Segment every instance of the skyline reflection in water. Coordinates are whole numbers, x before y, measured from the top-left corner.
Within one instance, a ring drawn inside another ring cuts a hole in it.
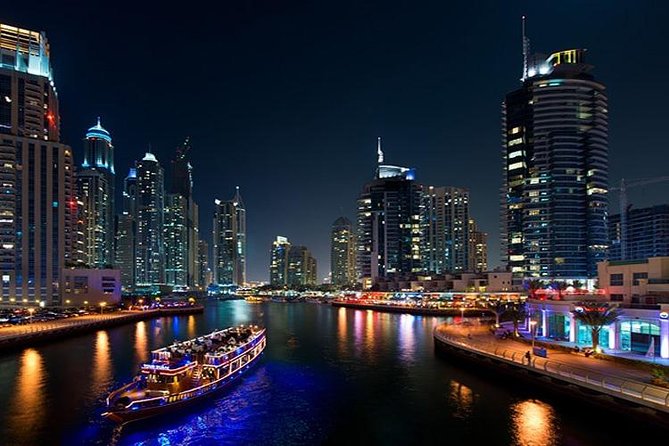
[[[109,444],[114,437],[116,446],[134,445],[267,444],[442,444],[445,438],[456,444],[597,444],[650,441],[659,429],[635,429],[632,434],[611,433],[602,411],[571,403],[563,404],[525,386],[517,390],[492,372],[476,373],[460,366],[458,359],[435,356],[431,330],[444,319],[339,308],[315,304],[249,304],[243,301],[210,302],[204,315],[161,318],[98,331],[0,357],[0,406],[9,408],[7,417],[0,417],[0,444],[59,444],[76,445]],[[257,366],[249,370],[234,386],[185,411],[118,429],[100,418],[108,389],[130,381],[138,371],[138,361],[148,357],[148,352],[172,342],[252,320],[266,326],[269,346]]]

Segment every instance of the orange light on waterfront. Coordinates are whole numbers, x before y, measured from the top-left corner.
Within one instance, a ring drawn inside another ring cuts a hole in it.
[[[16,393],[10,401],[14,402],[10,410],[9,419],[9,424],[21,430],[22,437],[29,439],[42,423],[42,418],[44,414],[43,388],[45,380],[43,358],[37,350],[33,349],[27,349],[21,357],[17,377]]]
[[[554,408],[540,401],[532,400],[527,400],[522,402],[514,404],[511,408],[512,435],[514,439],[513,443],[522,446],[545,445],[552,445],[557,444]]]
[[[196,336],[196,329],[195,318],[192,314],[188,316],[187,325],[188,337],[191,338],[195,338]]]
[[[94,350],[94,356],[93,379],[92,381],[93,391],[97,393],[103,392],[111,383],[112,378],[111,363],[111,354],[108,334],[105,330],[101,330],[96,333],[96,338]]]
[[[450,383],[450,399],[454,405],[454,415],[458,418],[467,418],[471,413],[474,400],[474,393],[469,387],[453,379]]]
[[[138,363],[142,363],[147,359],[148,355],[148,347],[147,324],[145,321],[141,321],[136,324],[135,337],[135,351]]]

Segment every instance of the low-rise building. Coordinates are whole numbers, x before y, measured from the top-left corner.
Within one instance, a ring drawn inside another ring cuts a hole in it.
[[[599,285],[609,299],[614,302],[621,302],[629,304],[646,304],[650,305],[664,303],[669,304],[669,257],[653,257],[643,260],[617,261],[605,261],[598,264]]]
[[[80,307],[91,306],[100,307],[118,305],[121,299],[121,289],[120,270],[116,269],[92,269],[77,268],[73,269],[64,269],[62,273],[61,294],[62,305]]]

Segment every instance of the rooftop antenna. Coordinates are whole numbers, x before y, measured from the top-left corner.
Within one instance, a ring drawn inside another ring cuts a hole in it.
[[[380,164],[384,162],[384,157],[383,152],[381,146],[381,137],[378,137],[377,140],[377,147],[378,163]]]
[[[521,21],[522,19],[522,41],[523,63],[523,75],[521,80],[524,81],[527,79],[528,75],[529,65],[530,41],[526,34],[526,16],[523,15]]]

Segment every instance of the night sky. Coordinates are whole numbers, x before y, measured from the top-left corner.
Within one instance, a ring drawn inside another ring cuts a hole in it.
[[[2,6],[0,22],[45,31],[50,42],[61,111],[63,141],[73,147],[79,164],[82,158],[82,138],[99,114],[114,140],[118,186],[134,160],[142,157],[149,143],[166,171],[178,144],[191,135],[196,200],[199,204],[202,236],[210,243],[214,198],[230,199],[239,184],[247,207],[249,280],[268,280],[269,246],[276,235],[288,236],[292,243],[306,245],[316,254],[320,279],[329,273],[329,225],[342,214],[354,221],[356,198],[363,184],[375,174],[376,136],[383,136],[386,162],[416,167],[418,181],[429,184],[464,186],[471,190],[471,212],[488,235],[491,268],[499,264],[499,188],[501,183],[500,106],[505,94],[518,86],[522,68],[520,15],[528,15],[528,31],[533,50],[544,52],[576,47],[588,48],[595,75],[608,86],[610,106],[610,181],[667,175],[666,156],[669,138],[668,40],[669,4],[643,0],[479,1],[312,0],[223,1],[224,6],[190,0],[173,9],[168,2],[96,2],[90,1],[10,2]],[[669,182],[630,190],[630,202],[639,205],[668,202]],[[618,195],[612,195],[611,210],[618,212]]]

